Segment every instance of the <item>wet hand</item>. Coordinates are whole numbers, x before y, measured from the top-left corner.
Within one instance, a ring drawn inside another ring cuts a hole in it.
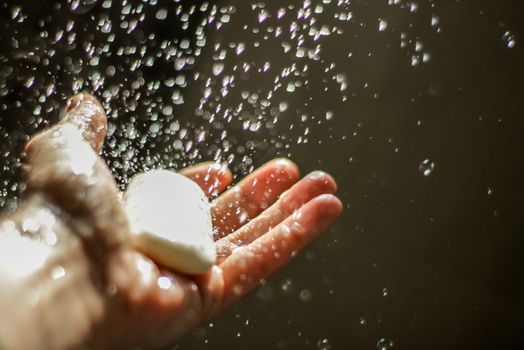
[[[48,163],[54,161],[46,171],[42,171],[37,151],[50,142],[56,145],[57,130],[50,129],[34,137],[27,146],[28,153],[34,155],[28,163],[28,193],[60,191],[56,186],[66,183],[82,193],[81,199],[74,197],[71,191],[63,190],[57,195],[46,195],[72,218],[71,234],[63,234],[81,240],[86,252],[67,265],[73,266],[82,264],[88,266],[90,271],[84,278],[94,278],[97,299],[100,303],[90,302],[85,305],[102,305],[100,312],[86,313],[94,315],[89,321],[91,331],[77,333],[86,337],[78,340],[95,348],[128,348],[132,347],[157,348],[171,344],[200,323],[215,316],[255,288],[273,272],[284,265],[340,215],[343,206],[335,196],[336,183],[328,174],[318,171],[307,175],[301,179],[296,165],[284,158],[270,161],[230,188],[233,176],[227,167],[211,162],[184,169],[179,172],[195,181],[212,200],[212,214],[217,253],[217,262],[207,273],[197,276],[184,275],[162,267],[129,244],[129,229],[123,218],[123,212],[114,181],[102,160],[98,156],[88,173],[74,174],[62,158],[65,148],[82,141],[98,152],[105,132],[105,114],[102,119],[100,108],[85,109],[82,104],[94,100],[88,95],[84,95],[70,111],[70,117],[62,121],[61,125],[75,126],[80,132],[72,136],[82,139],[47,148],[45,153],[58,152],[56,157],[45,156]],[[77,220],[85,223],[86,219],[94,222],[89,235],[82,234],[83,226],[76,225]],[[54,183],[49,185],[41,176],[54,176]],[[53,168],[64,173],[60,175],[48,174]],[[74,314],[67,322],[76,322]],[[38,177],[31,176],[32,172],[40,173]],[[108,217],[117,220],[108,224]],[[77,298],[86,297],[80,293]]]

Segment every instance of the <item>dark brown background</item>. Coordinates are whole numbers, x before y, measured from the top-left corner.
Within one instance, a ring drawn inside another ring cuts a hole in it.
[[[107,36],[94,30],[101,14],[114,19],[115,48],[143,41],[150,51],[159,53],[160,40],[194,36],[199,21],[209,13],[192,15],[191,25],[184,31],[172,12],[164,22],[153,18],[159,5],[172,10],[177,4],[159,0],[157,5],[144,5],[146,18],[130,36],[119,28],[121,3],[105,10],[99,1],[73,12],[64,1],[58,11],[51,1],[4,1],[0,2],[0,91],[0,119],[3,188],[2,203],[6,210],[15,206],[18,189],[18,155],[28,135],[58,118],[58,106],[72,93],[71,82],[113,64],[120,72],[108,78],[96,95],[112,84],[121,84],[122,90],[105,105],[120,114],[110,120],[116,129],[104,154],[122,185],[130,174],[152,166],[177,167],[212,157],[210,150],[221,149],[220,133],[226,129],[232,148],[223,158],[235,153],[232,165],[241,174],[275,156],[290,156],[306,172],[318,168],[331,172],[338,181],[346,212],[336,225],[285,269],[269,280],[265,286],[228,312],[185,338],[176,349],[374,349],[382,347],[404,349],[516,349],[524,347],[524,245],[522,215],[523,183],[523,61],[524,34],[520,1],[416,1],[418,10],[410,12],[410,1],[388,6],[388,1],[354,0],[344,7],[333,0],[317,16],[320,23],[344,29],[342,34],[323,37],[316,42],[306,36],[305,47],[321,44],[320,61],[301,59],[282,50],[282,42],[290,42],[289,26],[303,2],[268,1],[264,8],[273,16],[258,26],[257,13],[248,2],[220,1],[218,7],[236,6],[230,21],[219,30],[212,26],[206,28],[207,45],[186,74],[200,73],[220,85],[221,79],[210,75],[214,43],[246,42],[244,55],[227,54],[224,71],[238,78],[228,97],[204,100],[203,111],[214,111],[218,103],[235,108],[242,100],[241,91],[266,93],[274,88],[274,78],[286,65],[308,63],[308,74],[296,79],[308,82],[293,93],[286,92],[287,81],[275,92],[268,108],[248,104],[231,122],[212,127],[197,109],[206,79],[196,80],[183,90],[186,104],[174,107],[174,116],[159,115],[159,122],[166,128],[173,119],[190,128],[189,135],[203,129],[208,132],[205,142],[195,143],[196,154],[169,148],[176,135],[151,135],[144,144],[126,134],[125,124],[130,122],[143,135],[152,123],[144,99],[168,101],[172,89],[162,84],[156,92],[129,88],[136,78],[164,80],[175,74],[172,61],[158,60],[153,66],[131,71],[129,65],[134,56],[103,55],[98,66],[91,67],[82,43],[88,42],[100,47]],[[78,45],[52,44],[50,38],[39,38],[39,19],[47,17],[44,27],[52,34],[73,18]],[[270,109],[283,101],[289,104],[273,128],[263,126],[256,132],[242,131],[243,121],[259,118],[264,122],[272,119]],[[38,103],[35,91],[55,82],[57,92],[40,105],[53,109],[40,120],[29,117]],[[268,60],[272,65],[267,74],[241,74],[232,67],[248,62],[259,68]],[[430,62],[411,65],[416,40],[423,42],[423,51],[431,54]],[[130,99],[121,91],[125,88],[143,92],[135,111],[127,109]],[[278,38],[251,32],[254,26],[262,31],[280,24],[284,33]],[[334,72],[346,74],[349,87],[343,93],[333,80]],[[12,7],[19,3],[27,17],[21,24],[12,19]],[[429,176],[422,176],[418,166],[427,158],[436,165]],[[137,150],[127,167],[118,145]],[[354,16],[350,22],[340,22],[333,16],[344,8]],[[296,4],[281,21],[274,18],[278,8]],[[83,60],[78,71],[68,68],[66,57]],[[47,67],[41,62],[50,46],[56,50]],[[387,19],[388,27],[381,33],[378,29],[378,18]],[[295,142],[309,127],[308,144]],[[157,41],[147,45],[146,34],[155,32]],[[407,47],[400,46],[400,32],[407,33]],[[29,76],[37,77],[30,89],[23,86]],[[515,47],[509,48],[506,32],[515,39]],[[334,112],[333,120],[325,120],[326,110]],[[431,26],[432,15],[439,17],[438,25]],[[334,71],[324,71],[334,62]],[[314,0],[311,8],[323,2]]]

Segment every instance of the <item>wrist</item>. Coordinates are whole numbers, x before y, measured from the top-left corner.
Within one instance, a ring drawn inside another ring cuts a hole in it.
[[[38,198],[31,198],[25,206],[0,224],[0,310],[0,344],[9,350],[42,348],[49,349],[69,349],[85,342],[89,337],[92,329],[101,318],[104,312],[104,298],[96,287],[91,266],[79,238]]]

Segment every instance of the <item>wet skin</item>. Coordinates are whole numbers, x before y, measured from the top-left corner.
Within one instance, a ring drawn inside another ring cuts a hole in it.
[[[227,168],[212,162],[204,163],[179,171],[199,185],[212,200],[212,213],[217,252],[217,262],[205,275],[187,276],[164,268],[134,249],[128,239],[129,227],[112,174],[98,154],[103,145],[106,128],[106,117],[102,107],[95,98],[87,94],[78,94],[69,101],[64,118],[56,125],[33,137],[25,148],[26,188],[25,199],[17,211],[3,218],[0,224],[0,314],[0,341],[9,349],[43,348],[50,349],[92,348],[101,349],[124,349],[136,346],[155,349],[173,343],[200,323],[215,316],[255,288],[273,272],[283,266],[341,214],[342,204],[335,196],[336,183],[327,173],[316,171],[300,179],[296,165],[285,159],[271,160],[231,188],[232,174]]]

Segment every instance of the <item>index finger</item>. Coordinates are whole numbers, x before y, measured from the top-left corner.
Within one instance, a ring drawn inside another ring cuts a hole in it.
[[[325,194],[314,198],[281,223],[265,234],[246,246],[235,250],[224,262],[219,265],[223,273],[224,292],[222,302],[222,309],[226,308],[259,285],[261,280],[266,278],[276,270],[284,265],[340,215],[342,211],[342,205],[339,199],[331,194]]]

